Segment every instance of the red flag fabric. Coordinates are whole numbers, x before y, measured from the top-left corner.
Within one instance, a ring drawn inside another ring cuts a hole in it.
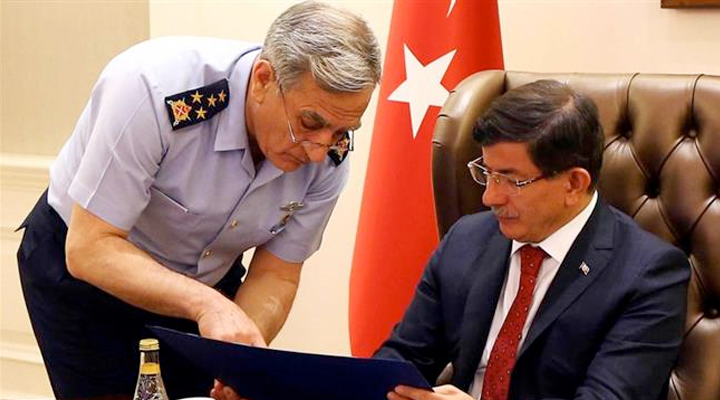
[[[394,324],[399,321],[413,294],[416,285],[428,259],[438,242],[431,183],[431,141],[436,117],[449,92],[465,77],[480,70],[503,67],[497,0],[396,0],[394,4],[382,83],[363,196],[350,281],[349,315],[351,347],[354,356],[369,357],[388,336]]]

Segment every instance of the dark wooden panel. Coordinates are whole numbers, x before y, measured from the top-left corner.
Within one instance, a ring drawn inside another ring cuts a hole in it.
[[[661,0],[661,8],[684,8],[713,7],[720,8],[720,0]]]

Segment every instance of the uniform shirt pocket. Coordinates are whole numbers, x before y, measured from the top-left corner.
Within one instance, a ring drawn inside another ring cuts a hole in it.
[[[136,223],[134,230],[151,243],[142,243],[147,247],[161,254],[166,253],[172,253],[171,249],[182,249],[189,250],[194,247],[192,242],[193,234],[202,219],[201,215],[193,213],[185,206],[158,189],[151,187],[151,199]]]

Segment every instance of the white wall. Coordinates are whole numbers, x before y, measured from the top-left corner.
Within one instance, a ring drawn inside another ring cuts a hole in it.
[[[149,36],[148,6],[145,2],[118,0],[84,1],[2,0],[0,10],[2,33],[1,61],[2,114],[0,118],[0,271],[0,321],[0,398],[47,397],[52,395],[41,357],[31,330],[20,287],[15,255],[22,234],[14,231],[24,218],[48,183],[48,166],[71,132],[78,115],[87,101],[89,92],[101,69],[115,53]]]
[[[720,74],[720,9],[661,9],[659,0],[499,0],[499,8],[506,69],[545,72],[610,72],[693,73]]]
[[[2,318],[0,329],[0,398],[13,398],[43,396],[48,396],[52,394],[39,351],[30,327],[30,322],[24,305],[15,256],[20,239],[19,234],[14,231],[47,185],[47,169],[52,158],[41,156],[32,156],[10,155],[6,153],[0,159],[0,173],[2,188],[0,195],[1,208],[0,213],[0,254],[1,266],[0,291]]]
[[[660,10],[660,0],[498,0],[506,69],[545,71],[703,73],[720,74],[720,10]],[[46,377],[40,371],[32,381],[39,389],[26,385],[26,393],[19,392],[17,377],[26,366],[37,362],[37,351],[7,344],[17,342],[26,343],[27,319],[23,313],[13,258],[17,237],[11,229],[34,202],[36,193],[45,185],[47,159],[36,155],[47,155],[48,142],[56,147],[69,132],[53,132],[54,128],[71,126],[77,117],[68,107],[61,113],[54,109],[51,115],[58,122],[29,125],[48,129],[32,142],[12,135],[37,135],[37,129],[31,132],[8,130],[10,126],[28,130],[28,124],[5,122],[14,117],[7,111],[18,109],[7,106],[21,89],[28,108],[21,110],[23,118],[47,118],[46,107],[66,107],[47,95],[58,96],[57,85],[12,86],[13,75],[3,74],[3,151],[30,153],[23,156],[1,154],[2,183],[2,283],[2,360],[13,359],[15,363],[3,363],[0,398],[48,395]],[[351,178],[327,229],[322,249],[306,263],[300,291],[289,320],[273,346],[314,352],[349,354],[347,310],[349,274],[376,104],[375,98],[365,115],[352,158]],[[293,2],[261,0],[150,0],[149,36],[176,35],[212,35],[260,42],[271,20]],[[79,109],[88,94],[88,86],[108,59],[107,49],[100,45],[81,48],[91,53],[78,59],[84,64],[91,58],[95,64],[93,71],[57,71],[57,62],[19,63],[7,46],[13,25],[24,36],[43,35],[42,31],[28,31],[27,27],[42,25],[49,16],[47,12],[19,13],[17,6],[51,4],[32,0],[14,1],[2,0],[3,34],[2,67],[21,66],[26,76],[61,76],[63,82],[84,82],[79,86],[61,86],[70,97],[84,99],[71,107]],[[392,7],[392,0],[342,0],[337,4],[366,16],[384,48],[386,44]],[[65,18],[71,18],[69,9],[77,3],[52,3],[56,14],[66,7]],[[95,35],[86,35],[81,43],[96,43]],[[100,7],[109,0],[95,0],[85,3]],[[55,29],[53,35],[67,35],[63,29]],[[137,2],[113,1],[135,7]],[[16,331],[22,331],[20,340],[12,334]],[[124,28],[114,25],[115,35]]]

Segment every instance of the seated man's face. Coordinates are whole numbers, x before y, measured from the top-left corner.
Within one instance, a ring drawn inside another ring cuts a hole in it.
[[[516,143],[508,142],[482,147],[483,162],[489,172],[501,174],[512,179],[490,179],[483,195],[483,204],[491,208],[497,217],[502,234],[508,238],[516,241],[538,243],[563,226],[569,219],[570,211],[567,206],[565,196],[569,184],[565,173],[561,173],[549,178],[542,178],[518,188],[514,182],[520,182],[543,176],[542,172],[531,160],[525,143]]]

